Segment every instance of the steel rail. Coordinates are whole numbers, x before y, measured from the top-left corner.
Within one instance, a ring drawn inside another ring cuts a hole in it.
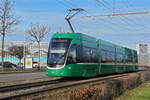
[[[54,84],[65,81],[66,80],[61,79],[58,79],[54,80],[42,81],[38,82],[26,83],[14,85],[2,86],[0,86],[0,93],[8,92],[13,91],[25,89],[32,87],[36,87],[45,85]]]

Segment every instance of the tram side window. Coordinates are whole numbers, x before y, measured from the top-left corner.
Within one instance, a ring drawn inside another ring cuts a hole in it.
[[[117,62],[120,63],[124,63],[124,57],[122,53],[118,53],[117,56]]]
[[[83,47],[83,58],[85,63],[96,63],[97,61],[97,49],[88,47]]]
[[[126,55],[126,63],[132,63],[132,55],[128,55],[130,54]]]
[[[69,64],[74,63],[76,63],[76,45],[72,45],[70,48],[67,59],[67,63]]]
[[[83,55],[82,52],[82,47],[79,45],[77,45],[77,61],[78,63],[82,63],[84,60],[82,56]]]
[[[98,62],[98,58],[97,49],[93,48],[92,51],[92,61],[93,63],[97,63]]]
[[[103,50],[102,48],[101,53],[101,62],[104,63],[115,63],[115,52],[106,50]]]
[[[108,59],[109,59],[109,62],[111,62],[115,63],[115,52],[111,51],[109,51],[109,55],[110,55]]]
[[[83,62],[90,62],[90,56],[92,52],[91,52],[90,48],[83,47],[83,58],[85,61]]]
[[[101,62],[104,63],[105,63],[105,60],[107,55],[105,51],[103,50],[101,50]]]
[[[85,47],[81,47],[81,46],[77,48],[77,62],[82,63],[97,63],[98,59],[97,61],[97,55],[98,57],[97,53],[97,49],[95,48]]]

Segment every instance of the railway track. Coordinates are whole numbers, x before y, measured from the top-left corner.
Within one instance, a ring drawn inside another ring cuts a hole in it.
[[[71,78],[71,80],[65,79],[60,79],[48,81],[37,82],[24,84],[12,85],[10,86],[0,87],[0,99],[7,99],[18,98],[23,96],[30,95],[42,92],[54,90],[59,89],[70,87],[76,86],[79,85],[91,83],[98,82],[102,82],[106,80],[110,80],[115,78],[124,77],[122,76],[126,76],[130,73],[128,73],[124,74],[114,75],[102,77],[93,78],[84,80],[76,79],[72,80]]]
[[[0,86],[0,93],[8,92],[13,91],[24,89],[30,88],[33,87],[43,86],[44,85],[55,84],[61,81],[62,82],[66,81],[62,79],[57,79],[55,80],[42,81],[38,82],[28,83],[20,84],[12,85],[4,86]]]

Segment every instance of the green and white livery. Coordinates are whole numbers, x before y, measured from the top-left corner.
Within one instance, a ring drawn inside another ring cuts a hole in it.
[[[52,36],[48,52],[47,65],[46,74],[47,76],[56,77],[92,77],[103,74],[120,73],[132,71],[137,71],[138,69],[137,62],[137,52],[134,50],[116,45],[106,41],[102,40],[97,40],[96,38],[80,33],[57,33]]]

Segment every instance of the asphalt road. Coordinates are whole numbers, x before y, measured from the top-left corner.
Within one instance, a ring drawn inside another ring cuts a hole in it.
[[[45,74],[45,72],[35,72],[33,73],[23,73],[9,74],[0,74],[0,82],[4,82],[15,81],[22,80],[31,79],[42,78],[47,77]]]

